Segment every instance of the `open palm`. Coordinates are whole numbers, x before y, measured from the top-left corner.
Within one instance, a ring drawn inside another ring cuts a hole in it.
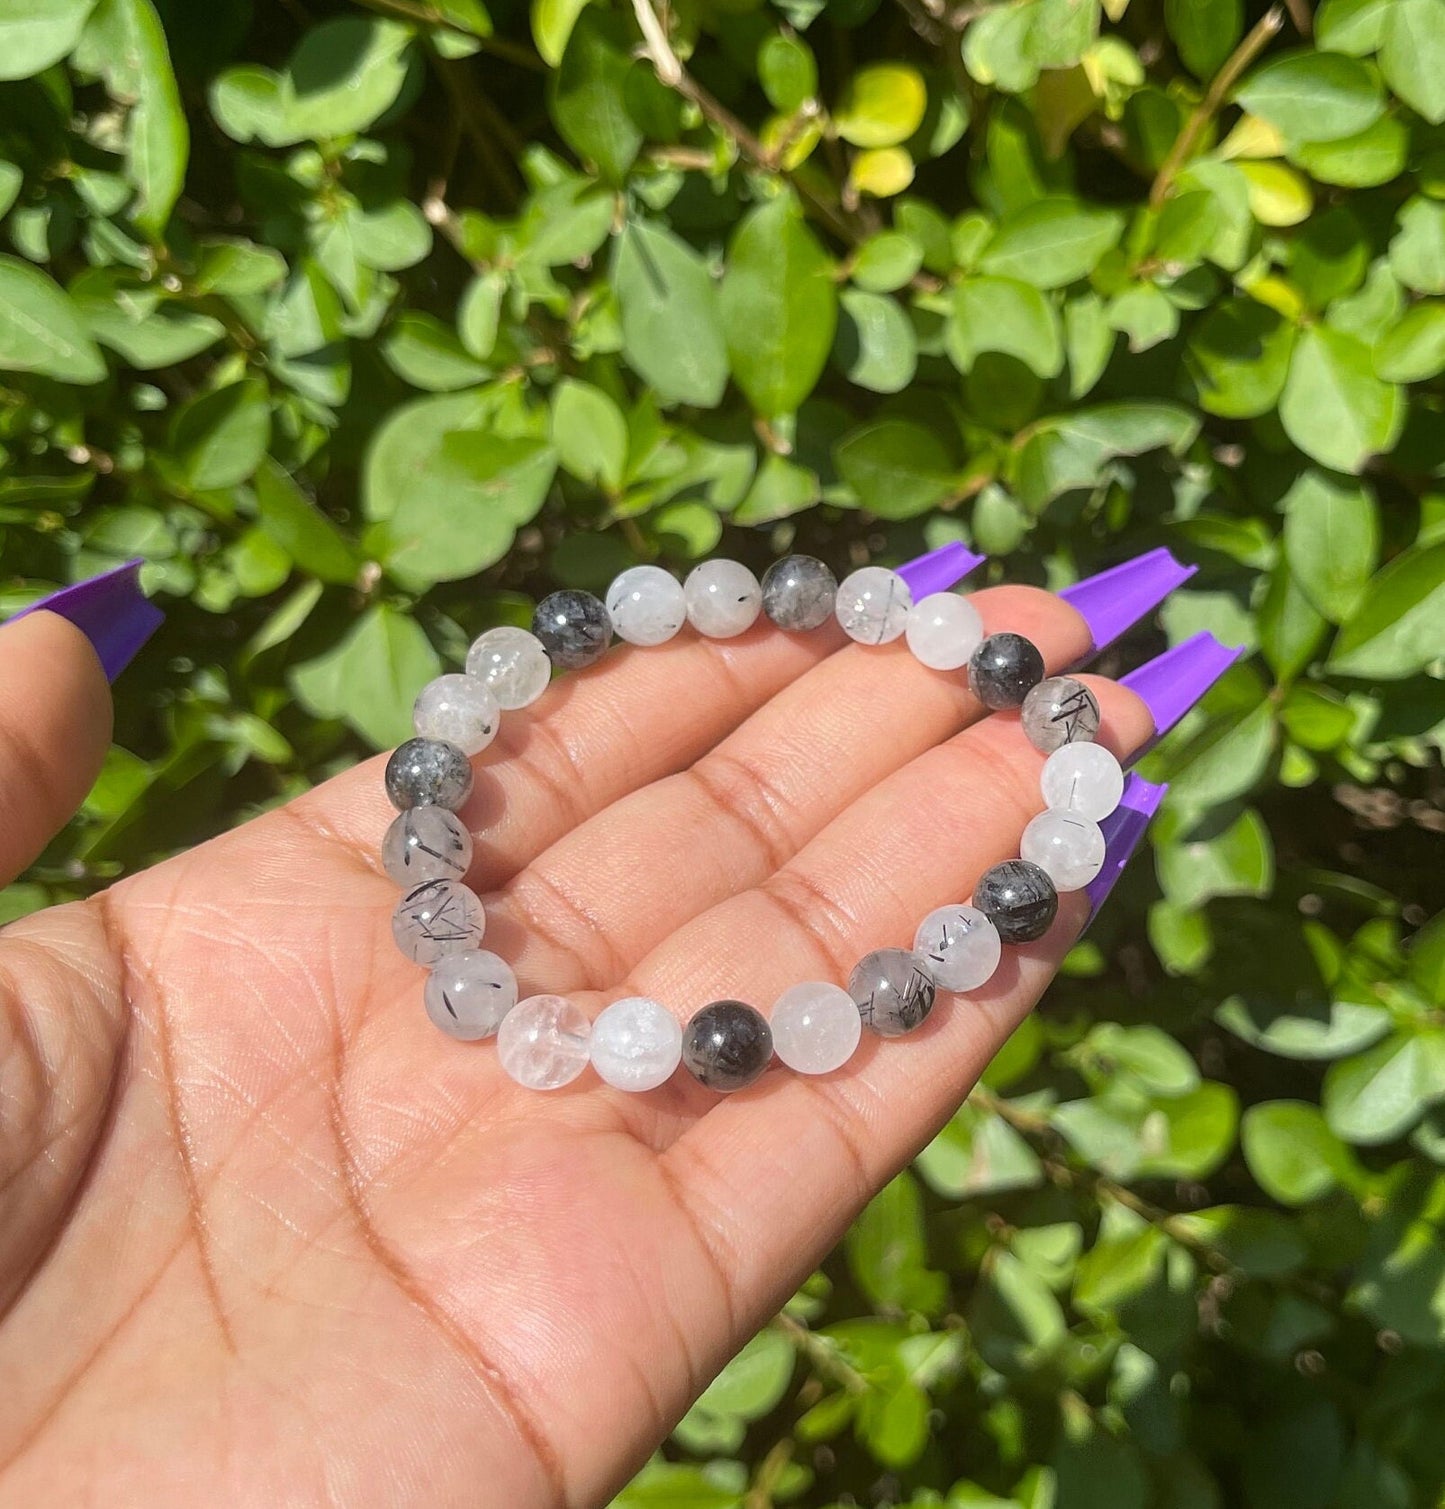
[[[520,1090],[501,1074],[493,1045],[450,1042],[424,1019],[421,972],[395,952],[387,922],[396,894],[376,856],[390,813],[375,760],[260,819],[83,902],[26,918],[0,940],[0,1503],[587,1506],[607,1501],[728,1357],[787,1297],[866,1201],[949,1116],[1000,1042],[1037,998],[1083,920],[1083,897],[1069,895],[1048,938],[1007,955],[985,991],[943,1002],[921,1030],[903,1041],[868,1040],[844,1071],[815,1080],[779,1071],[723,1101],[679,1075],[663,1089],[632,1098],[587,1076],[553,1095]],[[1037,801],[1038,756],[1010,716],[983,717],[959,676],[926,671],[900,646],[865,650],[827,629],[796,638],[762,626],[735,640],[619,650],[504,723],[463,816],[478,838],[471,880],[488,905],[487,945],[514,964],[522,993],[567,993],[591,1015],[620,994],[652,994],[683,1015],[722,995],[768,1004],[797,980],[840,979],[869,948],[908,943],[923,913],[968,894],[982,869],[1012,854]],[[79,800],[108,738],[108,697],[89,647],[69,625],[42,613],[0,635],[0,866],[19,870]],[[1056,670],[1084,653],[1089,636],[1071,607],[1032,589],[998,588],[974,596],[987,627],[1027,633]],[[1129,691],[1094,681],[1111,748],[1126,755],[1150,733],[1148,712]]]

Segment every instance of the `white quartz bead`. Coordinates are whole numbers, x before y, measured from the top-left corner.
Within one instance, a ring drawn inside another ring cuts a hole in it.
[[[988,917],[974,906],[955,904],[937,909],[926,916],[918,926],[913,950],[923,957],[937,985],[951,992],[960,992],[979,988],[991,978],[1000,962],[1002,946],[998,931]]]
[[[433,967],[425,985],[424,1004],[430,1020],[449,1036],[462,1041],[478,1040],[493,1035],[517,1001],[517,984],[512,970],[499,956],[488,951],[472,949],[446,957]]]
[[[967,665],[974,651],[983,640],[983,626],[979,613],[968,599],[952,592],[939,592],[928,595],[915,605],[907,614],[905,631],[909,649],[924,666],[941,671],[955,670]]]
[[[463,880],[468,872],[473,854],[473,840],[464,823],[451,811],[437,804],[412,808],[399,814],[388,829],[382,844],[382,861],[387,874],[393,881],[410,889],[428,880],[447,878]]]
[[[414,725],[417,736],[448,741],[470,756],[477,754],[493,741],[500,724],[500,704],[490,688],[477,677],[460,674],[448,674],[436,678],[425,686],[417,697],[414,708]]]
[[[1122,796],[1124,781],[1122,769],[1114,755],[1102,745],[1094,743],[1072,743],[1063,746],[1048,756],[1041,775],[1041,791],[1046,807],[1070,811],[1098,822],[1115,810]]]
[[[849,637],[861,643],[878,645],[891,642],[903,634],[913,601],[910,589],[899,574],[886,568],[869,566],[853,571],[839,586],[836,602],[836,615],[840,624]]]
[[[699,633],[711,638],[732,638],[745,632],[756,620],[762,608],[762,589],[756,576],[739,562],[726,559],[712,559],[701,563],[690,572],[684,585],[687,618]]]
[[[536,995],[519,1002],[503,1019],[497,1035],[498,1059],[505,1073],[521,1086],[539,1090],[557,1089],[576,1079],[588,1064],[590,1025],[582,1011],[567,999],[553,995]]]
[[[778,998],[770,1017],[774,1051],[783,1063],[801,1074],[826,1074],[840,1067],[850,1059],[861,1042],[862,1022],[857,1003],[847,991],[831,983],[805,982],[791,987]]]
[[[475,640],[470,649],[466,663],[467,674],[484,682],[492,692],[501,708],[514,711],[527,706],[539,698],[549,685],[552,669],[551,662],[541,642],[530,631],[514,626],[501,626],[486,631]]]
[[[415,962],[430,967],[445,957],[479,946],[484,933],[485,921],[482,903],[468,888],[451,879],[437,879],[420,884],[401,898],[394,911],[392,922],[393,936],[400,950]]]
[[[659,1002],[642,996],[617,1000],[602,1011],[591,1027],[590,1054],[594,1069],[606,1083],[622,1090],[637,1092],[655,1089],[669,1079],[682,1059],[682,1027],[670,1011]]]
[[[623,641],[640,646],[656,646],[673,638],[687,619],[687,601],[683,586],[667,570],[651,565],[640,565],[625,570],[614,579],[604,600],[615,632]]]
[[[1095,878],[1103,867],[1106,846],[1103,834],[1097,823],[1072,811],[1050,809],[1037,815],[1027,824],[1021,839],[1020,854],[1023,859],[1037,865],[1046,872],[1059,892],[1079,890]]]

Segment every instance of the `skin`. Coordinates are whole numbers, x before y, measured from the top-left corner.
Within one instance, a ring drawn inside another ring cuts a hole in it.
[[[527,1092],[502,1076],[493,1044],[454,1044],[424,1020],[420,971],[395,951],[386,921],[398,894],[376,857],[390,817],[377,760],[286,806],[82,902],[26,918],[0,936],[0,1504],[408,1505],[575,1509],[607,1503],[731,1354],[786,1301],[870,1197],[945,1123],[993,1053],[1041,994],[1084,920],[1083,896],[1067,896],[1047,938],[1006,954],[995,980],[965,1000],[943,997],[925,1027],[902,1041],[866,1040],[844,1071],[814,1080],[775,1068],[747,1092],[721,1100],[679,1075],[663,1089],[632,1098],[588,1076],[559,1093]],[[567,993],[591,1016],[620,995],[652,994],[687,1015],[709,999],[736,995],[764,1008],[799,979],[842,979],[869,948],[911,942],[917,920],[1016,851],[1042,765],[1011,715],[983,716],[958,676],[926,671],[904,649],[851,646],[833,626],[795,637],[762,625],[736,640],[620,650],[504,722],[464,816],[479,840],[471,880],[488,905],[487,945],[515,964],[522,993]],[[0,870],[13,877],[80,803],[108,744],[110,699],[90,645],[66,623],[43,613],[0,630]],[[1084,653],[1088,634],[1071,608],[1031,588],[976,593],[987,626],[1029,634],[1056,671]],[[1143,704],[1117,685],[1086,677],[1101,701],[1104,743],[1126,756],[1151,732]]]

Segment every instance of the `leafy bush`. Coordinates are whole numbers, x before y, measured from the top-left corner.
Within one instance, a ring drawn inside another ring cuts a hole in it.
[[[489,622],[517,618],[555,582],[596,588],[629,561],[687,562],[721,545],[756,563],[794,543],[844,563],[968,537],[1009,577],[1057,584],[1161,542],[1204,567],[1162,615],[1171,639],[1206,625],[1254,652],[1148,763],[1174,785],[1154,851],[942,1137],[868,1209],[828,1267],[731,1366],[621,1503],[718,1508],[794,1501],[1181,1509],[1391,1509],[1436,1502],[1445,1478],[1445,930],[1440,891],[1445,535],[1445,0],[1299,0],[1265,11],[1242,0],[532,0],[254,0],[9,0],[0,10],[0,440],[6,607],[135,553],[171,613],[164,639],[127,678],[117,749],[83,816],[3,903],[6,916],[73,894],[236,820],[402,734],[412,692]]]

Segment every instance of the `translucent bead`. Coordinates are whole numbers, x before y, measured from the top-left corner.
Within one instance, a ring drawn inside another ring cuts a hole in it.
[[[462,674],[449,674],[435,678],[422,689],[414,704],[414,727],[418,736],[450,742],[469,756],[478,754],[492,742],[500,725],[500,705],[489,687],[477,678]]]
[[[604,604],[591,593],[569,589],[553,593],[539,603],[534,613],[532,630],[554,665],[566,669],[583,669],[602,657],[609,646],[612,633],[611,620]]]
[[[444,958],[432,968],[424,989],[424,1004],[429,1018],[439,1029],[458,1040],[469,1041],[491,1037],[517,1002],[517,983],[511,968],[496,954],[482,950],[470,949]]]
[[[940,592],[926,596],[911,609],[907,615],[905,631],[910,652],[925,666],[940,671],[956,670],[966,665],[984,637],[980,615],[969,600],[953,592]]]
[[[849,978],[848,991],[856,1005],[863,1023],[880,1036],[893,1037],[912,1031],[924,1021],[932,1009],[935,997],[935,984],[926,962],[912,950],[889,948],[870,952],[856,965]]]
[[[1100,726],[1099,705],[1093,694],[1081,683],[1069,677],[1050,677],[1039,683],[1027,695],[1021,708],[1021,724],[1026,736],[1034,747],[1047,755],[1066,744],[1093,742]]]
[[[823,561],[809,555],[793,554],[772,563],[762,578],[762,603],[764,612],[775,625],[787,631],[807,631],[821,626],[834,613],[838,583],[835,575]]]
[[[656,646],[674,637],[687,619],[684,588],[669,572],[653,565],[641,565],[624,570],[614,579],[607,593],[606,606],[615,632],[623,641],[640,646]]]
[[[853,1055],[861,1040],[862,1022],[857,1005],[848,992],[835,985],[821,982],[806,982],[793,986],[779,997],[769,1018],[775,1052],[780,1060],[795,1071],[812,1075],[829,1073],[844,1065]]]
[[[489,687],[502,709],[515,710],[528,706],[541,696],[549,684],[552,671],[552,664],[540,640],[527,630],[513,626],[500,626],[483,632],[472,644],[466,662],[466,674],[481,680]]]
[[[838,590],[835,610],[839,623],[850,638],[865,644],[880,645],[897,639],[904,632],[909,611],[913,605],[911,592],[903,578],[890,569],[869,566],[855,571],[845,578]]]
[[[1058,892],[1081,890],[1101,872],[1105,858],[1105,839],[1097,823],[1072,812],[1049,809],[1033,818],[1024,830],[1019,851],[1023,859],[1037,865],[1048,874]]]
[[[466,755],[454,745],[446,741],[414,737],[400,746],[389,759],[385,773],[385,785],[391,803],[400,811],[436,804],[454,811],[464,804],[472,789],[473,773]]]
[[[772,1055],[772,1036],[768,1023],[756,1009],[740,1000],[720,1000],[703,1007],[687,1024],[683,1036],[682,1063],[704,1087],[720,1092],[736,1091],[754,1082],[766,1069]]]
[[[761,586],[753,573],[739,562],[725,559],[703,561],[688,574],[684,587],[688,620],[699,633],[709,638],[731,638],[741,634],[753,625],[760,613],[762,604]]]
[[[592,1063],[601,1080],[619,1089],[636,1092],[654,1089],[671,1077],[682,1057],[682,1026],[664,1005],[647,997],[631,997],[616,1001],[603,1010],[591,1026],[590,1051]]]
[[[483,938],[485,922],[482,903],[468,888],[455,881],[442,879],[425,882],[407,893],[397,904],[392,921],[393,936],[400,950],[419,965],[431,966],[449,955],[476,948]]]
[[[1044,659],[1035,645],[1021,635],[1006,632],[994,634],[983,640],[969,661],[969,686],[984,706],[992,710],[1012,709],[1020,706],[1030,690],[1044,678]]]
[[[1023,860],[1009,860],[992,867],[981,876],[973,895],[974,905],[986,914],[1003,941],[1013,944],[1030,942],[1044,936],[1057,913],[1057,892],[1048,875],[1036,864]]]
[[[1115,810],[1123,794],[1124,777],[1119,761],[1102,745],[1089,743],[1065,744],[1048,756],[1041,774],[1041,790],[1044,802],[1050,808],[1070,811],[1098,822]]]
[[[982,911],[968,905],[950,905],[938,909],[927,915],[918,926],[913,950],[923,957],[937,986],[953,993],[977,989],[991,978],[1001,959],[1001,941],[997,930]]]
[[[498,1059],[505,1073],[522,1087],[549,1091],[574,1081],[588,1064],[590,1025],[582,1011],[567,999],[553,995],[536,995],[520,1002],[504,1017],[497,1035]]]
[[[440,806],[423,806],[401,813],[390,826],[384,838],[381,850],[383,865],[389,878],[409,889],[433,879],[465,879],[473,854],[473,840],[467,828],[453,812]]]

